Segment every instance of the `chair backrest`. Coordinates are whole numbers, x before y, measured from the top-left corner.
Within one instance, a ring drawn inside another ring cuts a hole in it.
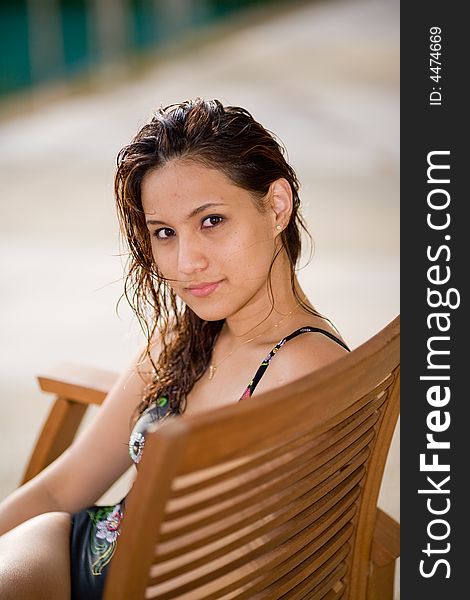
[[[225,599],[337,599],[363,600],[366,596],[368,565],[378,497],[384,467],[399,409],[399,316],[382,331],[341,359],[291,384],[241,403],[194,416],[167,420],[148,437],[137,477],[128,498],[117,550],[112,562],[105,590],[105,600],[149,598],[194,600]]]

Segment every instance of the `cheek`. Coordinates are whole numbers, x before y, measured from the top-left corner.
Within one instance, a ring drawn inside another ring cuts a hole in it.
[[[174,272],[174,267],[172,264],[171,254],[167,252],[163,249],[156,247],[155,241],[152,245],[152,253],[154,262],[159,272],[165,277],[170,277]]]
[[[266,232],[263,231],[259,232],[253,232],[243,238],[239,237],[226,240],[223,251],[218,253],[222,269],[242,280],[250,280],[254,278],[265,277],[271,263],[274,251],[274,246],[273,239],[268,237]]]

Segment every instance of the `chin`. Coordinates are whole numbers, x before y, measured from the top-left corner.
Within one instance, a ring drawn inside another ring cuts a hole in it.
[[[236,311],[236,309],[233,305],[233,302],[227,302],[228,298],[223,299],[211,300],[208,298],[201,298],[196,300],[193,298],[184,297],[183,299],[187,306],[201,319],[205,321],[217,321],[224,320]]]
[[[187,304],[188,307],[201,319],[205,321],[217,321],[226,319],[227,315],[227,311],[222,310],[209,307],[197,307]]]

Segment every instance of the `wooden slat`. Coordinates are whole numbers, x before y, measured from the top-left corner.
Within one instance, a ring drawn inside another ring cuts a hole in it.
[[[304,548],[309,544],[312,546],[328,539],[355,516],[356,509],[354,505],[347,508],[345,512],[339,514],[334,511],[326,514],[317,520],[315,528],[307,527],[298,531],[293,535],[288,535],[285,528],[279,531],[275,530],[268,536],[261,536],[246,546],[237,548],[229,553],[222,554],[210,563],[210,577],[221,576],[234,570],[235,567],[241,567],[251,561],[257,563],[257,568],[276,557],[276,565],[291,556],[291,547]],[[193,575],[187,570],[181,579],[193,579]],[[151,578],[152,583],[157,583],[157,578]],[[199,573],[198,569],[194,569],[194,574]]]
[[[267,585],[271,587],[276,587],[279,582],[285,577],[289,577],[289,573],[296,573],[304,568],[312,574],[318,574],[320,579],[324,577],[324,570],[331,559],[336,561],[335,556],[339,559],[338,553],[343,550],[346,556],[350,550],[349,540],[353,531],[349,524],[333,538],[324,543],[322,548],[313,554],[308,555],[312,548],[303,549],[300,554],[305,560],[293,562],[286,561],[280,566],[266,574],[262,581],[257,582],[252,588],[253,591],[265,589]],[[243,600],[248,600],[252,598],[251,592],[242,596]],[[297,553],[296,558],[300,558]]]
[[[283,471],[280,476],[274,475],[271,480],[263,480],[259,485],[248,487],[240,485],[240,493],[227,495],[223,494],[221,499],[217,498],[218,502],[210,495],[203,501],[192,504],[187,504],[181,509],[173,510],[173,501],[168,502],[165,518],[165,524],[162,528],[162,533],[166,534],[175,527],[189,527],[194,522],[202,523],[206,519],[216,519],[225,513],[241,510],[267,495],[271,496],[284,493],[291,486],[297,483],[307,491],[311,487],[318,485],[336,471],[344,467],[370,443],[374,436],[374,431],[368,431],[336,455],[328,452],[316,461],[307,462],[295,469]],[[177,525],[171,525],[171,521],[178,521]]]
[[[353,505],[344,512],[323,515],[316,523],[315,527],[307,525],[304,529],[297,530],[292,536],[287,530],[274,531],[275,535],[265,536],[259,538],[248,545],[237,548],[233,551],[222,554],[214,560],[207,559],[206,564],[210,566],[210,572],[198,576],[202,569],[192,569],[190,565],[185,569],[177,569],[175,573],[171,572],[164,575],[150,578],[149,582],[153,585],[169,582],[171,577],[180,580],[191,581],[191,586],[201,585],[211,579],[223,576],[236,570],[250,562],[257,561],[259,569],[262,564],[272,560],[275,555],[277,564],[289,559],[292,566],[294,559],[300,564],[304,559],[301,555],[296,554],[296,560],[292,555],[292,548],[298,549],[310,547],[312,554],[322,545],[344,527],[356,513],[356,509]],[[279,573],[279,567],[275,570]]]
[[[220,522],[216,522],[202,529],[198,529],[189,536],[183,536],[167,543],[160,543],[157,549],[155,564],[193,553],[200,555],[205,545],[204,555],[208,552],[207,547],[214,543],[220,544],[222,539],[229,545],[229,540],[233,535],[237,541],[247,543],[256,533],[261,534],[270,527],[270,523],[274,520],[278,526],[294,517],[307,509],[315,513],[318,517],[329,510],[336,504],[343,501],[355,501],[360,490],[358,484],[362,477],[362,472],[356,471],[315,502],[312,494],[306,494],[287,504],[283,504],[275,511],[270,511],[270,506],[264,507],[254,506],[249,516],[236,514]],[[249,533],[243,534],[246,529]]]
[[[319,534],[342,515],[346,514],[354,515],[356,511],[354,503],[358,496],[358,490],[355,489],[337,503],[324,503],[323,507],[318,507],[318,503],[296,515],[284,519],[276,514],[253,527],[248,527],[246,532],[240,530],[231,536],[220,539],[209,547],[199,547],[189,553],[183,553],[169,560],[163,560],[160,555],[158,563],[151,568],[150,575],[154,584],[195,569],[241,548],[244,556],[248,556],[246,548],[252,549],[262,541],[262,551],[266,552],[269,548],[283,543],[290,538],[315,525],[315,531]]]
[[[320,572],[311,573],[308,568],[306,576],[297,586],[281,596],[275,596],[282,600],[304,600],[310,594],[317,589],[320,583],[324,582],[324,586],[331,589],[347,572],[347,566],[345,561],[349,555],[351,548],[350,544],[346,544],[331,557],[325,564]],[[276,590],[267,590],[258,598],[264,598],[268,600],[272,597]],[[253,600],[258,600],[256,596]]]
[[[331,588],[335,581],[346,573],[347,569],[345,562],[351,550],[351,546],[347,541],[332,555],[316,569],[312,569],[312,561],[310,557],[303,561],[294,568],[286,572],[285,575],[253,596],[250,589],[250,594],[246,596],[247,600],[260,600],[263,598],[267,600],[296,597],[303,599],[308,590],[319,587],[323,582],[328,581],[333,583],[326,583],[326,589]]]
[[[365,472],[364,468],[359,467],[355,464],[351,464],[344,472],[335,474],[319,488],[306,495],[302,493],[295,493],[296,498],[300,498],[301,506],[305,507],[309,502],[313,504],[320,499],[325,499],[328,501],[338,489],[338,485],[344,483],[344,488],[340,489],[339,494],[346,491],[359,483],[362,479]],[[293,492],[290,497],[276,498],[270,505],[266,502],[261,509],[253,509],[249,518],[240,519],[240,522],[234,521],[224,528],[221,532],[227,535],[245,525],[247,525],[276,510],[281,510],[286,503],[290,504],[295,501]],[[194,541],[190,538],[190,543],[193,547],[199,540]],[[183,543],[188,543],[185,538]]]
[[[295,477],[285,477],[283,481],[277,481],[271,486],[265,485],[260,488],[224,503],[216,508],[210,506],[210,510],[202,511],[198,514],[188,515],[176,522],[171,521],[163,523],[160,535],[161,541],[166,541],[172,537],[184,534],[240,511],[251,509],[257,502],[265,502],[274,510],[317,487],[317,493],[326,493],[335,485],[343,481],[366,461],[369,455],[369,450],[366,443],[367,439],[361,438],[354,447],[350,447],[341,453],[341,461],[334,459],[312,473],[312,469],[304,469],[304,477],[300,480]]]
[[[224,499],[233,498],[235,493],[239,495],[253,488],[253,486],[259,487],[262,483],[271,481],[286,474],[291,474],[295,472],[305,463],[318,468],[336,456],[373,428],[379,417],[379,412],[371,415],[355,427],[348,427],[343,436],[332,435],[329,445],[326,440],[320,445],[314,443],[310,440],[301,446],[296,445],[295,450],[285,447],[282,454],[275,459],[264,462],[257,461],[257,468],[252,468],[252,463],[247,463],[244,471],[238,466],[236,476],[230,478],[228,473],[222,478],[218,476],[216,485],[211,478],[204,489],[199,483],[195,492],[192,485],[184,498],[180,492],[177,497],[170,500],[168,512],[172,514],[170,518],[178,518],[189,512],[193,513],[203,507],[207,508],[212,504],[220,504]]]
[[[326,432],[323,437],[319,436],[316,430],[312,429],[302,436],[286,441],[284,436],[279,445],[254,455],[249,455],[228,463],[222,463],[214,467],[178,477],[175,481],[173,487],[172,497],[176,498],[180,496],[190,494],[208,486],[213,485],[247,471],[271,460],[283,455],[286,451],[293,450],[313,442],[318,454],[339,440],[366,420],[381,407],[386,398],[381,388],[379,396],[368,394],[361,402],[361,407],[347,417],[337,425]]]
[[[323,596],[322,596],[320,600],[340,600],[346,597],[346,588],[343,582],[340,581],[335,584],[332,589]],[[315,592],[313,592],[307,596],[306,596],[305,600],[319,600]]]
[[[191,580],[190,574],[180,578],[181,584],[173,582],[147,588],[157,594],[158,600],[169,600],[175,598],[182,600],[214,600],[222,594],[232,590],[261,575],[263,576],[263,582],[255,587],[270,585],[308,557],[312,559],[311,568],[315,571],[351,537],[352,531],[350,524],[346,525],[332,537],[330,531],[303,547],[298,548],[297,552],[286,560],[286,553],[284,548],[277,548],[268,555],[253,561],[249,564],[240,565],[236,570],[227,571],[215,580],[212,569],[195,580]]]
[[[303,434],[312,429],[311,423],[315,423],[314,429],[317,435],[321,435],[359,410],[377,395],[375,391],[358,396],[352,404],[346,386],[340,385],[340,391],[334,389],[339,385],[339,381],[330,382],[332,389],[328,390],[319,385],[322,379],[317,371],[318,384],[306,394],[304,379],[310,379],[310,375],[291,384],[289,392],[285,390],[279,405],[285,404],[287,393],[290,413],[288,422],[283,411],[275,403],[281,388],[240,403],[235,406],[230,405],[216,410],[209,414],[193,415],[191,445],[181,468],[180,476],[189,473],[203,469],[208,466],[235,458],[240,448],[244,448],[244,454],[255,454],[280,441]],[[271,398],[270,411],[265,415],[262,423],[256,423],[256,417],[251,414],[258,406],[261,410],[267,396]],[[331,398],[336,397],[335,392],[339,395],[344,393],[344,405],[337,407],[339,412],[333,414]],[[217,436],[210,428],[211,421],[219,416],[218,424],[220,431]],[[394,379],[390,374],[378,385],[387,388]],[[248,416],[253,421],[249,429],[244,426],[242,420]],[[359,371],[354,377],[361,379]],[[339,358],[336,363],[342,362]],[[219,418],[222,413],[224,418]]]
[[[347,574],[347,566],[343,563],[341,563],[332,574],[317,585],[312,587],[308,593],[304,596],[304,600],[308,597],[311,600],[320,600],[333,590],[335,589],[342,590],[343,587],[341,579]]]

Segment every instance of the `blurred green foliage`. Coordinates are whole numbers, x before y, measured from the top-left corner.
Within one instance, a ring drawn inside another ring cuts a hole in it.
[[[98,38],[103,29],[95,22],[97,11],[93,11],[93,4],[101,0],[0,0],[0,97],[50,80],[67,77],[86,72],[110,57],[102,54],[99,49],[103,47],[103,41]],[[172,0],[163,0],[159,3],[155,0],[115,0],[112,5],[124,11],[125,32],[116,31],[116,36],[123,36],[122,54],[119,59],[147,51],[177,36],[183,36],[187,31],[226,17],[254,5],[279,3],[283,0],[189,0],[172,4]],[[183,8],[183,13],[175,12],[175,6]]]

